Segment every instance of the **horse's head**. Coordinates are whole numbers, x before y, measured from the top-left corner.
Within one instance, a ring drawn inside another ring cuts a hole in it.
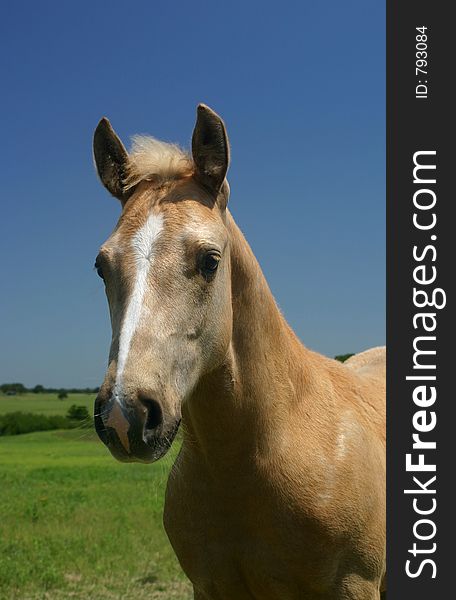
[[[95,425],[99,436],[116,458],[126,461],[155,461],[167,451],[177,431],[181,416],[181,407],[201,378],[223,362],[230,344],[232,325],[230,266],[225,212],[229,189],[225,178],[229,161],[229,145],[223,121],[208,107],[200,104],[192,140],[192,156],[177,147],[149,138],[136,138],[130,155],[105,118],[101,120],[94,134],[94,157],[100,179],[109,192],[121,201],[122,213],[114,232],[102,246],[95,263],[96,268],[105,285],[112,325],[112,339],[106,376],[95,403]]]

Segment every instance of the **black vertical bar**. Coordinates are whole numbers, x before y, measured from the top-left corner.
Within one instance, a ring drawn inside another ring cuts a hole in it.
[[[456,171],[456,150],[453,146],[456,109],[451,90],[455,88],[455,24],[450,15],[451,3],[410,0],[387,0],[387,11],[387,298],[388,415],[387,458],[387,540],[388,600],[445,599],[456,596],[454,581],[454,508],[456,501],[455,483],[456,397],[452,376],[456,371],[454,296],[456,244],[454,175]],[[411,454],[411,463],[418,464],[420,453],[427,469],[435,464],[436,471],[406,471],[406,454]],[[415,304],[425,301],[422,293],[414,302],[413,289],[426,291],[432,305],[432,293],[437,290],[434,303],[445,307],[428,306],[420,308]],[[417,162],[435,165],[435,169],[420,169],[414,182],[414,155],[418,152],[429,152],[417,156]],[[413,449],[414,433],[423,441],[436,442],[436,448]],[[424,401],[420,407],[412,396],[420,385],[425,391]],[[418,192],[416,203],[432,205],[435,193],[435,206],[425,210],[414,205],[414,195]],[[420,229],[413,223],[414,213],[420,226],[428,226],[436,218],[435,228]],[[433,354],[416,354],[413,342],[418,348],[437,352]],[[436,379],[406,380],[407,376],[432,377]],[[427,331],[420,313],[433,314],[426,318]],[[435,387],[437,397],[433,404],[431,387]],[[435,281],[425,284],[416,282],[431,279],[435,273]],[[417,363],[425,368],[414,368],[414,355]],[[420,336],[437,339],[415,340]]]

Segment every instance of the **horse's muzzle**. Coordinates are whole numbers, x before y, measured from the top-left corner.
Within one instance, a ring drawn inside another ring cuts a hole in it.
[[[107,402],[99,395],[95,402],[95,411],[94,422],[97,433],[102,442],[107,446],[114,457],[123,462],[154,462],[163,456],[170,447],[176,435],[180,422],[180,418],[170,419],[165,420],[160,405],[157,401],[149,399],[138,401],[131,405],[112,397]]]

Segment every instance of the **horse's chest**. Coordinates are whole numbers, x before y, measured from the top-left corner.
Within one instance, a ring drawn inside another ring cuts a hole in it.
[[[195,586],[204,591],[211,600],[258,598],[265,600],[279,597],[284,600],[299,598],[300,591],[309,584],[315,589],[323,590],[335,578],[338,562],[338,549],[327,551],[332,547],[318,525],[307,522],[283,506],[279,507],[273,498],[259,490],[242,491],[242,483],[223,493],[212,489],[201,480],[198,485],[186,486],[177,478],[171,478],[168,488],[165,510],[165,524],[168,535],[178,558],[185,572]]]

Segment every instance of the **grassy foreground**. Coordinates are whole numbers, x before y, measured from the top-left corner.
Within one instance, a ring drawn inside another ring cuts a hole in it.
[[[72,404],[85,406],[91,415],[93,412],[93,406],[95,398],[95,394],[69,394],[67,399],[59,400],[56,394],[41,393],[42,394],[27,393],[25,394],[12,396],[0,395],[0,414],[10,413],[18,411],[26,413],[32,413],[48,415],[65,415]]]
[[[189,585],[179,567],[162,526],[163,495],[169,470],[177,450],[174,446],[167,457],[154,465],[121,464],[114,461],[92,431],[67,430],[35,433],[0,438],[0,599],[5,600],[64,600],[68,599],[95,600],[155,600],[187,600],[192,597]]]

